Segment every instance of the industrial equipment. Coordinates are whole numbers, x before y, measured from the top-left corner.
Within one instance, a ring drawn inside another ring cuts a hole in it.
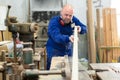
[[[34,34],[38,29],[39,25],[36,23],[18,23],[16,19],[16,17],[11,17],[7,16],[9,15],[9,13],[11,6],[8,6],[8,9],[5,22],[5,25],[8,26],[8,30],[13,33],[12,34],[14,45],[14,56],[15,60],[14,58],[15,62],[17,61],[16,52],[16,41],[17,35],[19,32],[19,37],[20,41],[27,42],[33,42],[33,46],[32,47],[34,51]]]
[[[74,51],[72,51],[76,53],[73,53],[73,59],[72,64],[73,64],[72,66],[73,68],[70,67],[68,56],[64,56],[64,61],[58,65],[61,65],[61,68],[60,69],[56,69],[46,70],[42,71],[34,68],[32,68],[27,69],[21,68],[19,72],[19,69],[18,69],[20,65],[15,62],[17,62],[16,49],[16,43],[17,33],[19,33],[19,37],[21,41],[26,42],[33,42],[34,40],[34,33],[38,30],[38,26],[40,26],[36,23],[18,23],[16,19],[16,17],[10,17],[8,16],[10,8],[12,7],[10,6],[8,6],[8,10],[5,22],[6,26],[8,26],[8,30],[13,33],[12,34],[14,45],[14,63],[15,61],[14,65],[12,64],[13,71],[13,75],[12,76],[18,77],[18,72],[23,76],[19,76],[20,78],[18,79],[27,80],[38,80],[40,74],[41,75],[61,75],[64,79],[65,80],[77,80],[78,76],[78,55],[77,50],[78,52],[77,47],[78,49],[77,40],[77,27],[75,27],[74,36],[75,34],[75,42],[73,48],[74,46]],[[28,65],[32,63],[32,55],[33,51],[30,47],[30,49],[26,48],[23,49],[23,54],[22,58],[25,60],[23,60],[23,64],[22,66],[26,65],[26,64]],[[75,77],[75,75],[77,72],[77,77]],[[16,80],[16,78],[14,79]]]
[[[61,69],[54,69],[41,71],[37,69],[26,69],[21,72],[22,76],[22,80],[38,80],[39,79],[39,75],[60,75],[66,80],[70,80],[71,78],[71,72],[69,63],[68,58],[68,57],[66,54],[64,57],[64,61],[58,65],[61,65]]]
[[[2,73],[2,80],[6,80],[6,62],[0,62],[0,73]]]
[[[39,25],[36,23],[18,23],[16,19],[16,17],[9,17],[8,14],[9,16],[9,11],[11,7],[12,6],[8,6],[8,10],[5,23],[6,25],[7,26],[8,26],[9,31],[12,32],[17,32],[21,34],[25,34],[34,33],[38,30]]]
[[[77,28],[75,25],[74,34],[74,39],[75,37],[74,41],[73,50],[72,66],[70,66],[70,61],[67,55],[64,56],[64,60],[62,62],[58,63],[57,67],[58,67],[59,64],[59,68],[52,68],[51,69],[47,71],[47,70],[42,71],[35,69],[26,69],[23,71],[22,72],[22,76],[23,80],[38,80],[40,74],[41,75],[61,75],[64,79],[65,80],[78,80],[79,79],[78,74],[79,70],[78,69],[78,63],[79,65],[78,60],[78,48],[77,50],[78,46],[78,43],[77,45],[78,39],[78,35]]]

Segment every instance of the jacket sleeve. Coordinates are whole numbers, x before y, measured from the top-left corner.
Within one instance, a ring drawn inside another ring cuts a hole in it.
[[[87,29],[86,25],[85,25],[79,20],[75,17],[73,18],[74,20],[72,21],[75,21],[75,25],[80,26],[81,27],[81,31],[80,34],[82,34],[87,33]]]
[[[53,20],[50,21],[48,28],[48,36],[55,42],[59,44],[65,44],[69,42],[70,42],[69,37],[70,36],[66,35],[60,33],[60,29],[58,27],[59,25],[57,21],[53,19]]]

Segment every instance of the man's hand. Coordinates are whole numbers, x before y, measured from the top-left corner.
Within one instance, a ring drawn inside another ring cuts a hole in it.
[[[74,40],[74,36],[72,34],[69,38],[69,39],[73,44]]]
[[[77,26],[78,33],[82,32],[81,31],[81,27],[79,26]]]

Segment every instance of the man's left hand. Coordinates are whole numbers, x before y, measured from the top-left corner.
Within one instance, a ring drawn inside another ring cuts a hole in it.
[[[79,26],[77,26],[78,33],[82,32],[81,31],[81,27]]]

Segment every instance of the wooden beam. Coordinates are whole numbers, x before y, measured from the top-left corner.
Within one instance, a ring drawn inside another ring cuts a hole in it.
[[[88,53],[89,59],[89,61],[94,63],[95,61],[96,63],[96,51],[95,38],[95,32],[94,23],[93,25],[94,21],[93,14],[92,10],[93,12],[92,7],[93,7],[92,4],[93,6],[92,2],[93,4],[92,0],[88,0],[87,3],[88,9],[87,13],[88,17],[87,15],[88,19],[87,17],[88,23],[88,44],[89,48],[90,48],[88,52],[90,53]]]

